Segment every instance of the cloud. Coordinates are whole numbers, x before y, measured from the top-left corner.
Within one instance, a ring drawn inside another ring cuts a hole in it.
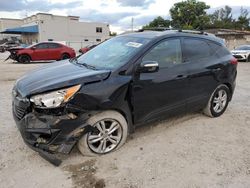
[[[156,1],[154,0],[117,0],[117,1],[121,6],[136,7],[148,8],[150,4],[154,3]]]
[[[96,10],[90,9],[81,9],[77,11],[72,12],[70,11],[67,13],[71,15],[81,16],[79,17],[83,20],[97,22],[105,22],[111,24],[115,24],[119,23],[119,21],[129,17],[135,16],[139,14],[140,13],[132,12],[125,12],[109,13],[101,12]]]
[[[48,0],[35,0],[31,1],[25,0],[13,0],[9,1],[5,0],[0,0],[0,11],[8,11],[12,12],[25,10],[26,11],[49,11],[53,9],[63,9],[68,8],[66,9],[79,7],[82,3],[81,1],[74,1],[67,3],[53,3]]]
[[[169,16],[159,15],[149,15],[145,16],[139,15],[134,17],[134,21],[133,25],[134,29],[141,29],[141,27],[147,24],[152,21],[159,16],[163,17],[165,19],[170,19],[170,17]],[[124,30],[130,30],[131,28],[131,17],[126,17],[128,18],[125,18],[121,20],[117,23],[116,22],[116,26],[120,27]]]
[[[134,19],[135,25],[136,25],[140,26],[145,25],[152,21],[159,16],[163,17],[165,19],[170,19],[170,18],[169,16],[161,15],[150,15],[146,16],[141,16],[137,17]]]

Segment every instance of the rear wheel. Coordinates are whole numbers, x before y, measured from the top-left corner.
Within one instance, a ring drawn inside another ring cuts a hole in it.
[[[87,122],[90,125],[96,128],[95,130],[84,135],[83,136],[78,142],[78,148],[83,155],[92,156],[104,154],[108,153],[115,150],[119,148],[125,143],[128,133],[128,126],[126,121],[124,117],[119,113],[115,111],[104,111],[90,118]]]
[[[63,54],[62,55],[61,60],[69,59],[70,57],[70,55],[65,53]]]
[[[218,117],[224,113],[228,105],[230,97],[230,91],[228,87],[226,85],[222,84],[223,85],[218,86],[215,90],[211,96],[205,109],[204,108],[204,113],[209,116],[212,117]]]
[[[31,59],[28,55],[20,55],[18,59],[18,62],[26,64],[26,63],[30,63]]]

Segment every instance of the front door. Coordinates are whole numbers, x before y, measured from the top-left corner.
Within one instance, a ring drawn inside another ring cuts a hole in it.
[[[33,50],[32,55],[32,60],[36,61],[45,60],[50,60],[49,53],[48,43],[39,43],[41,44],[37,44]]]
[[[141,58],[140,62],[149,61],[154,61],[158,62],[159,66],[159,71],[152,73],[135,73],[132,91],[133,94],[132,101],[134,109],[134,113],[135,123],[140,123],[152,120],[157,119],[163,118],[170,114],[178,112],[185,112],[186,108],[186,91],[188,86],[186,66],[182,59],[181,39],[177,38],[170,39],[166,39],[160,42],[153,47],[147,52],[145,56]]]

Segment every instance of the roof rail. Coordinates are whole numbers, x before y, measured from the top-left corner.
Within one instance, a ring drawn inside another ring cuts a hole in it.
[[[149,28],[139,29],[138,32],[151,31],[161,31],[172,30],[170,28],[164,27],[151,27],[153,28]]]
[[[203,35],[207,35],[209,34],[201,30],[187,30],[179,29],[164,27],[151,27],[153,28],[148,28],[140,29],[136,32],[152,31],[167,31],[169,30],[176,31],[184,33],[198,34]]]
[[[189,33],[194,34],[207,35],[209,34],[201,30],[185,30],[179,29],[178,32]]]

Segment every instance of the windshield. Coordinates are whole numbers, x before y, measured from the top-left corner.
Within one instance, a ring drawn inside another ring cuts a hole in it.
[[[235,49],[237,50],[250,50],[250,46],[240,46]]]
[[[25,45],[22,47],[27,48],[31,48],[39,43],[34,43],[36,44],[29,45]]]
[[[133,37],[123,36],[119,36],[121,37],[116,37],[109,40],[103,43],[102,43],[86,53],[81,56],[77,59],[77,63],[80,64],[85,65],[96,68],[97,69],[108,69],[113,70],[118,68],[127,63],[142,47],[144,45],[149,42],[149,39]]]

